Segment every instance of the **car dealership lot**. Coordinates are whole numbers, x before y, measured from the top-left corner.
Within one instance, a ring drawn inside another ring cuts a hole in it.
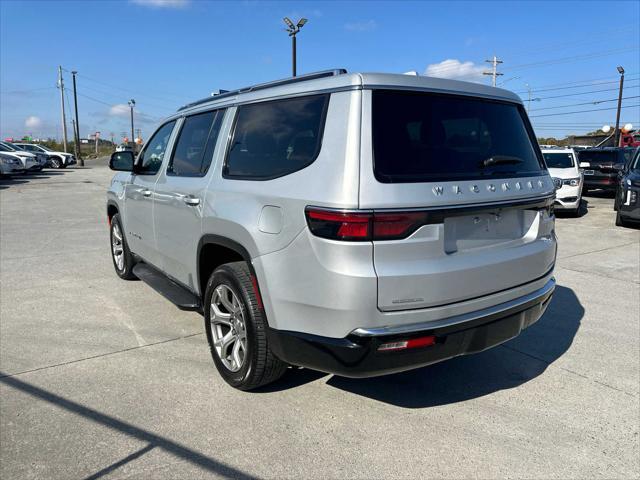
[[[70,169],[0,181],[0,478],[155,478],[232,477],[289,478],[548,477],[639,477],[640,341],[640,231],[614,227],[613,199],[600,195],[587,196],[588,212],[580,218],[557,218],[560,247],[556,272],[559,287],[548,311],[538,323],[518,338],[492,350],[407,373],[367,380],[351,380],[303,370],[289,372],[283,380],[256,393],[242,393],[226,385],[218,375],[209,356],[201,315],[180,311],[141,282],[124,282],[115,275],[110,258],[104,193],[112,174],[101,160],[84,169]]]

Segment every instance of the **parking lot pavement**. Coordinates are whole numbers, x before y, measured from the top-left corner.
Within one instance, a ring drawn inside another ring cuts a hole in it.
[[[119,280],[112,270],[105,213],[105,189],[112,175],[102,160],[84,169],[74,168],[0,182],[0,478],[208,478],[212,477],[307,478],[459,478],[464,477],[639,478],[640,366],[640,231],[615,227],[611,198],[587,196],[588,212],[580,218],[557,218],[559,249],[556,273],[558,289],[546,316],[519,337],[495,349],[410,372],[367,380],[351,380],[304,370],[291,370],[280,382],[253,394],[230,389],[218,376],[210,359],[200,315],[178,310],[144,284]]]

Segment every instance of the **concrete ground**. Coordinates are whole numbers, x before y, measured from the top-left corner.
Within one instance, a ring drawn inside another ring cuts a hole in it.
[[[492,350],[403,374],[365,380],[351,380],[304,370],[290,371],[283,380],[257,393],[243,393],[230,388],[219,378],[208,353],[201,315],[180,311],[144,284],[119,280],[112,270],[105,213],[105,189],[112,173],[101,164],[0,181],[0,478],[222,478],[235,477],[276,478],[638,478],[640,474],[640,319],[640,231],[615,227],[611,197],[587,196],[588,210],[581,218],[557,218],[560,247],[556,272],[559,287],[546,316],[518,338]]]

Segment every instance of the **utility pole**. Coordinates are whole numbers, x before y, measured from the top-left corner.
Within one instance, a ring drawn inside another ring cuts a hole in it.
[[[96,158],[98,155],[98,147],[100,132],[95,132],[95,150]]]
[[[131,142],[134,154],[136,151],[136,147],[134,133],[134,114],[133,110],[135,105],[135,101],[136,100],[132,99],[127,103],[130,107],[131,123]]]
[[[297,53],[296,36],[302,27],[309,21],[305,18],[301,18],[295,26],[292,21],[287,17],[283,19],[288,28],[286,30],[292,39],[292,75],[294,78],[297,74]]]
[[[492,70],[483,72],[483,75],[491,75],[492,77],[492,86],[496,87],[497,81],[497,76],[502,76],[503,74],[504,73],[499,73],[497,72],[497,68],[498,64],[500,64],[504,62],[500,60],[494,55],[492,60],[485,60],[485,62],[492,64]]]
[[[84,166],[84,161],[81,155],[80,138],[79,128],[78,111],[77,99],[76,84],[76,77],[77,71],[72,71],[73,81],[74,102],[75,112],[75,136],[76,140],[75,147],[76,158],[80,165],[80,166]]]
[[[75,121],[73,118],[71,119],[74,136],[74,150],[76,149],[75,145],[77,145],[78,140],[76,137],[76,128]]]
[[[61,99],[62,124],[63,132],[63,143],[65,154],[67,151],[67,138],[66,119],[65,112],[64,91],[64,87],[62,73],[62,68],[63,67],[59,66],[58,71],[58,88],[60,89]]]
[[[620,116],[622,99],[624,79],[624,75],[625,71],[622,66],[618,66],[617,69],[621,76],[620,75],[619,93],[617,106],[616,123],[614,133],[614,147],[618,147],[619,145],[620,134],[619,127]]]

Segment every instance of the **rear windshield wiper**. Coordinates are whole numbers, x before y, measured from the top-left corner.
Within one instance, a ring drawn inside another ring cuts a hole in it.
[[[480,162],[480,167],[488,167],[496,165],[511,164],[517,164],[525,162],[521,158],[510,156],[495,155],[484,160]]]

